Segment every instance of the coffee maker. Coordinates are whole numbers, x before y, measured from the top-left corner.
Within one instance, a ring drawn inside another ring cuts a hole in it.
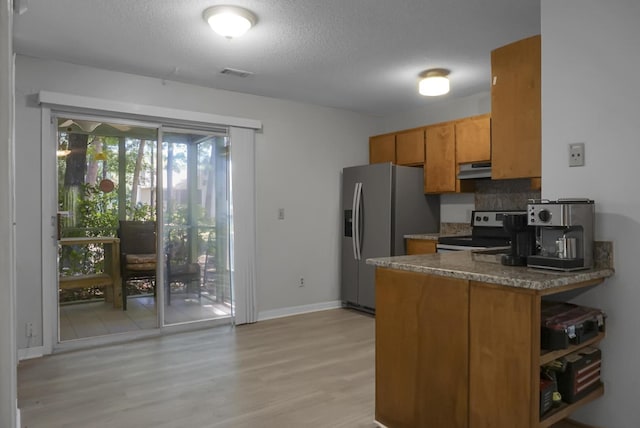
[[[565,271],[588,269],[593,266],[594,215],[595,217],[594,201],[587,199],[559,199],[555,201],[547,200],[531,200],[528,204],[528,225],[535,226],[538,243],[538,250],[536,254],[529,257],[527,265],[531,267]]]
[[[508,233],[510,240],[510,251],[502,256],[501,261],[502,265],[515,266],[526,266],[529,255],[534,254],[536,245],[535,232],[535,228],[528,225],[527,217],[527,213],[523,212],[519,213],[505,213],[503,216],[503,228]]]

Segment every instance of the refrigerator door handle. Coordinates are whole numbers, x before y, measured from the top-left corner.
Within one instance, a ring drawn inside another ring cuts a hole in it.
[[[355,256],[356,260],[361,260],[361,220],[360,222],[361,215],[362,193],[362,183],[358,182],[360,183],[356,183],[354,203],[355,206],[354,211],[354,218],[353,223],[355,227],[354,240],[354,246]]]
[[[352,241],[353,255],[355,260],[359,259],[358,258],[357,247],[356,241],[357,243],[357,210],[358,204],[357,206],[358,196],[358,187],[359,183],[355,183],[354,187],[354,191],[352,201],[352,214],[351,223],[352,231],[351,235],[352,237]]]

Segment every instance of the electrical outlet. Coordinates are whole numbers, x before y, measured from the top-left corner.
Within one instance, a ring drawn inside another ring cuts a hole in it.
[[[570,143],[569,146],[569,166],[572,167],[585,166],[585,147],[584,143]]]
[[[299,287],[304,287],[304,278],[302,277],[300,277],[299,283]]]
[[[33,324],[32,322],[27,322],[26,325],[26,337],[34,337]]]

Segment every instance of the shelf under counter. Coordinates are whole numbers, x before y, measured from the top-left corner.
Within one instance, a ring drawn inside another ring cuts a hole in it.
[[[551,351],[547,350],[541,350],[540,361],[540,365],[546,364],[552,361],[570,354],[591,345],[598,343],[605,338],[605,332],[600,332],[598,335],[579,344],[575,345],[570,345],[564,349]]]
[[[552,427],[557,423],[567,418],[576,410],[582,406],[604,395],[604,384],[600,383],[599,387],[581,399],[571,404],[563,402],[560,406],[551,410],[541,418],[539,428],[545,428]]]

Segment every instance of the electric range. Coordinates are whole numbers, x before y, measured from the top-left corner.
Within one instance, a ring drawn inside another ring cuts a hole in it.
[[[471,250],[488,249],[510,246],[510,238],[509,234],[503,227],[503,219],[505,214],[510,214],[519,213],[526,214],[526,211],[506,210],[477,210],[472,212],[471,225],[472,230],[470,235],[460,235],[439,237],[437,247],[437,253]]]

